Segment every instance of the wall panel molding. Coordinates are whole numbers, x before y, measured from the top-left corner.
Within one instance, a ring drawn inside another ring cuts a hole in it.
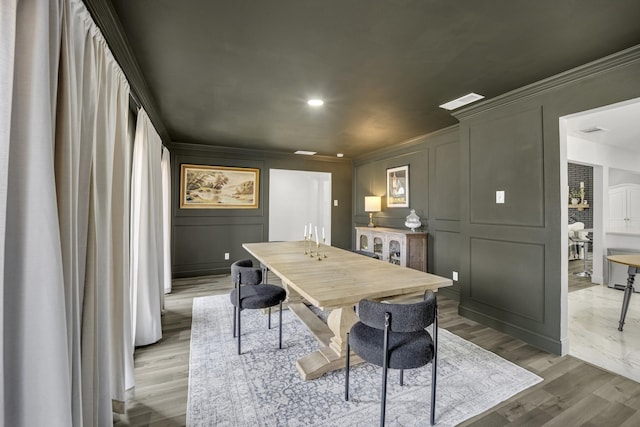
[[[529,227],[544,227],[545,214],[544,171],[544,149],[542,107],[521,111],[517,110],[493,119],[479,123],[470,123],[468,151],[469,163],[469,223],[474,224],[490,224]],[[501,204],[496,203],[496,194],[497,190],[506,191],[505,203]]]
[[[496,317],[511,318],[511,322],[516,323],[519,317],[521,326],[532,321],[542,324],[545,319],[545,273],[544,266],[545,248],[544,244],[539,244],[493,239],[486,239],[474,237],[470,239],[470,261],[469,287],[468,295],[470,300],[492,308]]]

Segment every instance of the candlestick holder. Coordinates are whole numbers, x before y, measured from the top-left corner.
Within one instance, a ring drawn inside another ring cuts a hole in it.
[[[317,252],[317,258],[319,262],[320,260],[321,262],[322,258],[320,254],[319,247],[320,245],[318,241],[316,244],[317,249],[316,254]]]
[[[308,254],[307,247],[307,237],[305,234],[304,239],[304,255],[307,255]]]
[[[325,238],[323,238],[323,258],[327,258],[326,251],[326,245],[325,241],[326,242]]]
[[[312,238],[313,236],[311,232],[309,235],[309,255],[312,259],[314,256],[312,248]]]

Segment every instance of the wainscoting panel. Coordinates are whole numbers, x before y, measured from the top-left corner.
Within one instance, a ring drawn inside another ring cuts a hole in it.
[[[493,308],[499,311],[511,314],[540,323],[544,323],[545,282],[544,257],[544,245],[540,244],[504,241],[478,238],[471,238],[470,243],[470,249],[471,257],[470,261],[469,295],[472,300]]]
[[[491,224],[538,227],[544,227],[544,157],[542,129],[542,109],[539,107],[471,126],[469,130],[469,182],[470,224]],[[496,203],[496,194],[498,190],[505,191],[505,203],[501,204]]]
[[[251,224],[235,225],[226,224],[222,225],[190,225],[174,226],[174,277],[187,277],[218,272],[223,273],[228,271],[230,263],[236,260],[250,258],[248,254],[242,247],[242,242],[259,242],[263,241],[264,228],[262,224]],[[231,255],[229,260],[224,259],[225,251]]]
[[[437,230],[434,234],[434,267],[432,272],[437,275],[449,278],[452,278],[453,271],[460,271],[459,253],[460,251],[460,237],[458,232],[454,232]],[[440,290],[447,295],[451,293],[455,294],[455,298],[459,298],[459,285],[455,281],[453,286],[449,288]]]
[[[435,153],[435,193],[433,197],[435,219],[440,220],[449,220],[458,221],[460,218],[460,146],[457,140],[450,143],[442,144],[432,149]]]

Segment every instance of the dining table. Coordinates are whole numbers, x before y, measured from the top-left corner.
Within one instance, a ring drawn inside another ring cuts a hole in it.
[[[300,241],[243,243],[243,248],[262,264],[263,268],[279,277],[288,294],[287,306],[307,327],[319,342],[319,349],[297,360],[296,366],[302,378],[306,380],[315,379],[330,371],[344,368],[346,361],[346,334],[358,319],[355,307],[361,299],[392,302],[423,294],[428,290],[436,291],[440,288],[453,285],[453,281],[448,278],[396,265],[332,246],[306,240]],[[326,322],[322,321],[310,306],[329,313]],[[363,362],[352,354],[351,364]]]
[[[620,317],[619,321],[618,330],[622,332],[630,301],[631,295],[634,291],[634,284],[635,276],[640,270],[640,255],[630,254],[622,254],[618,255],[611,255],[607,256],[607,259],[612,262],[628,266],[628,272],[627,283],[624,290],[624,294]]]

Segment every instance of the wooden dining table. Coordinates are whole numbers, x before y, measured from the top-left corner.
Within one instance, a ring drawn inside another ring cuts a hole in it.
[[[279,277],[288,292],[288,307],[309,329],[320,343],[320,349],[297,360],[296,365],[303,379],[308,380],[315,379],[330,371],[344,368],[346,352],[346,334],[358,320],[354,307],[361,299],[387,300],[438,289],[454,284],[451,279],[388,263],[328,245],[305,241],[244,243],[243,248],[271,272]],[[326,324],[308,307],[307,303],[329,312]],[[352,364],[362,362],[358,357],[352,357]]]
[[[640,270],[640,255],[626,254],[622,254],[620,255],[611,255],[606,257],[609,261],[628,266],[628,274],[627,283],[625,287],[623,301],[619,323],[618,330],[622,332],[631,296],[634,291],[634,282],[635,276]]]

